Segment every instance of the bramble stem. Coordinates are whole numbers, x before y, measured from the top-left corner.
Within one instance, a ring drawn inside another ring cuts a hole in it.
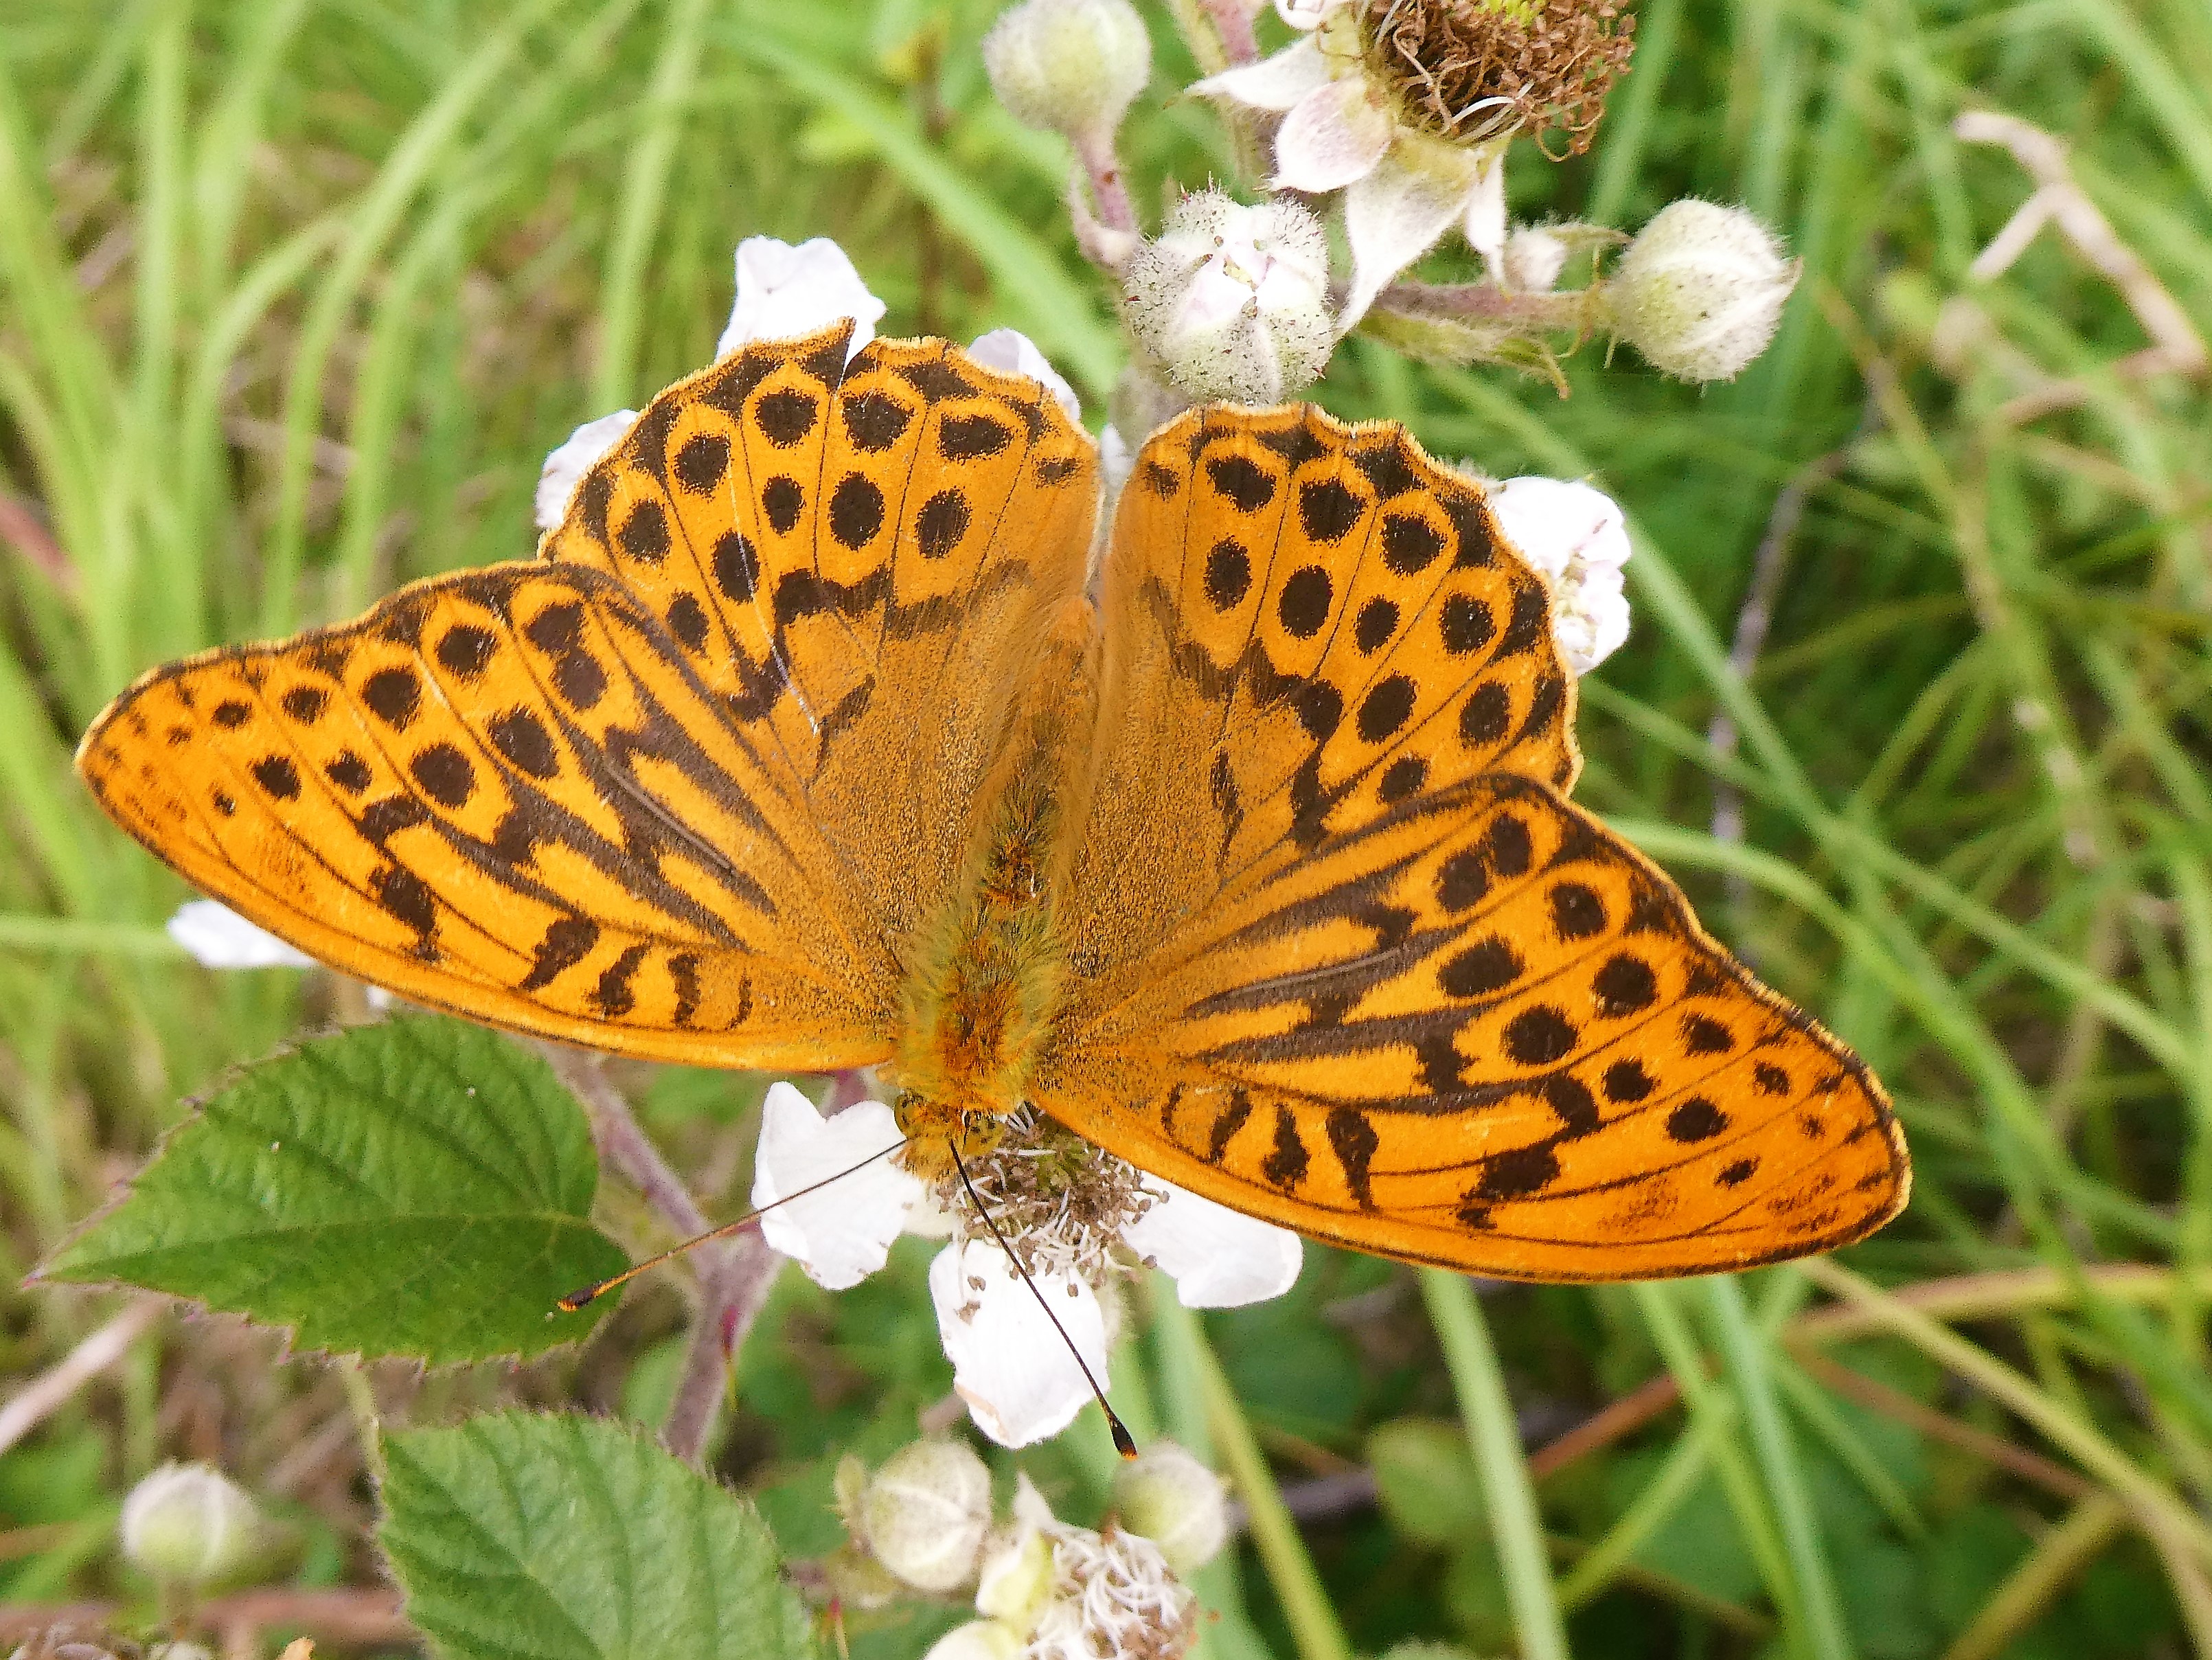
[[[1580,331],[1593,322],[1599,291],[1596,287],[1541,292],[1511,292],[1485,281],[1443,285],[1401,280],[1382,289],[1372,308],[1410,318],[1446,318],[1463,321],[1507,324],[1528,332]]]
[[[696,1463],[703,1454],[716,1409],[727,1386],[730,1362],[771,1290],[781,1260],[756,1232],[700,1249],[699,1307],[661,1440],[672,1453]],[[633,1184],[663,1219],[686,1237],[706,1232],[710,1225],[689,1190],[639,1126],[625,1098],[605,1077],[602,1056],[556,1043],[539,1045],[553,1068],[587,1109],[602,1158]]]
[[[1078,139],[1075,143],[1076,156],[1086,176],[1094,208],[1100,224],[1111,230],[1134,234],[1138,227],[1113,137],[1110,133],[1093,138]]]

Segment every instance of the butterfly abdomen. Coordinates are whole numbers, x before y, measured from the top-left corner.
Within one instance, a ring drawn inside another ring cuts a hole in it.
[[[1053,909],[1069,741],[1086,727],[1093,696],[1088,651],[1094,623],[1088,605],[1071,605],[1039,653],[1038,666],[978,800],[975,833],[954,897],[920,930],[906,954],[907,987],[899,1049],[889,1072],[899,1095],[902,1127],[920,1143],[964,1133],[963,1126],[1012,1114],[1028,1099],[1030,1079],[1061,1010],[1067,964]],[[927,1149],[911,1163],[928,1164]]]

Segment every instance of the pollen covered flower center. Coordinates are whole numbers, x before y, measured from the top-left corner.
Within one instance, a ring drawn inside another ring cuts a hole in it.
[[[1032,1276],[1070,1275],[1097,1288],[1125,1267],[1115,1253],[1129,1227],[1161,1201],[1136,1167],[1066,1130],[1029,1105],[1009,1116],[959,1128],[960,1164],[942,1155],[945,1143],[919,1134],[898,1156],[924,1183],[929,1198],[951,1222],[953,1239],[1002,1242]],[[915,1135],[907,1102],[900,1105],[901,1128]]]
[[[1565,132],[1572,154],[1583,150],[1602,115],[1606,95],[1631,57],[1634,18],[1612,0],[1360,0],[1356,9],[1362,53],[1371,75],[1392,90],[1405,122],[1441,138],[1471,143],[1516,128]]]

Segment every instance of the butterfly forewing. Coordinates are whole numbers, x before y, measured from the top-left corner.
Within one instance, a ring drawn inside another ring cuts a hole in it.
[[[944,903],[965,848],[975,799],[1042,621],[1080,587],[1097,493],[1095,447],[1037,382],[992,372],[942,342],[873,342],[848,362],[842,326],[801,341],[750,344],[655,400],[621,445],[584,478],[565,524],[545,539],[547,557],[612,571],[664,622],[742,733],[787,765],[797,795],[842,866],[843,899],[898,942]]]
[[[107,812],[189,879],[314,955],[416,1000],[514,1028],[659,1058],[726,1066],[861,1065],[887,1049],[896,993],[891,955],[869,929],[842,924],[835,868],[807,818],[793,811],[781,773],[729,726],[658,622],[614,581],[592,571],[517,563],[434,581],[402,591],[355,623],[269,646],[226,649],[154,672],[119,698],[85,739],[78,764]]]
[[[1574,1279],[1701,1272],[1816,1250],[1865,1233],[1903,1202],[1903,1148],[1877,1085],[1846,1050],[1747,975],[1700,931],[1671,883],[1560,794],[1574,777],[1571,687],[1551,639],[1547,591],[1498,533],[1478,484],[1437,470],[1395,428],[1346,429],[1312,411],[1212,411],[1189,416],[1156,435],[1138,459],[1108,558],[1103,703],[1093,781],[1060,915],[1073,973],[1067,1015],[1036,1085],[1040,1104],[1080,1133],[1206,1196],[1327,1239],[1498,1275]]]
[[[1311,848],[1334,825],[1497,767],[1567,785],[1577,764],[1571,733],[1571,689],[1550,646],[1543,583],[1502,547],[1479,485],[1437,469],[1394,426],[1351,429],[1303,406],[1267,412],[1212,409],[1182,417],[1147,443],[1121,501],[1106,575],[1104,701],[1089,802],[1062,918],[1085,978],[1102,984],[1136,965],[1187,917]]]

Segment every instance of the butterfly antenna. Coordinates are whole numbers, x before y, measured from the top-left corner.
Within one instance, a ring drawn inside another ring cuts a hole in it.
[[[1107,1420],[1114,1445],[1122,1459],[1133,1460],[1139,1455],[1135,1439],[1107,1400],[1106,1395],[1048,1301],[986,1207],[954,1145],[948,1140],[947,1146],[957,1174],[971,1203],[999,1247],[1004,1251],[1068,1350]]]
[[[641,1274],[707,1243],[731,1235],[755,1225],[767,1212],[817,1191],[855,1173],[907,1146],[910,1138],[905,1138],[853,1165],[762,1206],[738,1218],[635,1263],[620,1273],[556,1298],[557,1308],[563,1312],[575,1312]]]

